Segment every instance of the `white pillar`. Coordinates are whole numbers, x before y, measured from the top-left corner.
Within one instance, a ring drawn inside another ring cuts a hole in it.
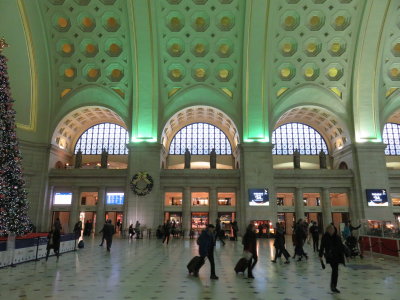
[[[182,208],[182,227],[184,231],[186,236],[188,237],[191,226],[191,194],[190,187],[184,187],[183,191]]]
[[[328,187],[323,187],[322,190],[322,197],[321,202],[322,208],[322,212],[323,226],[325,232],[325,229],[332,221],[331,202],[330,197],[330,191]]]
[[[303,193],[303,189],[300,187],[296,187],[295,194],[295,205],[296,223],[300,218],[303,219],[304,219],[304,210]]]
[[[217,191],[216,187],[210,187],[209,200],[209,224],[214,224],[214,226],[218,215],[217,210]]]
[[[73,186],[72,189],[72,199],[70,216],[69,221],[69,227],[70,231],[68,232],[73,232],[74,227],[75,223],[79,221],[79,216],[80,210],[79,212],[80,204],[80,191],[79,187],[75,186]]]
[[[99,187],[98,190],[98,198],[96,210],[96,218],[95,233],[97,233],[102,229],[105,222],[105,202],[106,194],[105,187]]]

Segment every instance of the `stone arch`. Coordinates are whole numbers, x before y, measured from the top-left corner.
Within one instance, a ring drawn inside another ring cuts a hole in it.
[[[192,107],[203,106],[217,109],[229,117],[235,126],[239,126],[241,118],[239,113],[229,97],[220,90],[202,84],[198,84],[185,89],[186,90],[181,91],[175,96],[172,99],[163,109],[164,112],[162,118],[161,124],[165,124],[177,113],[182,110]],[[160,131],[160,135],[163,136],[164,131]],[[241,128],[237,129],[241,131]],[[163,129],[165,129],[164,125]]]
[[[338,98],[326,89],[310,85],[306,85],[301,88],[298,88],[290,93],[280,102],[274,107],[271,128],[276,128],[286,123],[295,122],[303,123],[317,130],[324,138],[327,144],[330,153],[341,149],[345,146],[351,143],[352,137],[348,125],[349,123],[344,106],[338,102]]]
[[[74,149],[75,143],[84,131],[93,126],[100,123],[114,123],[126,128],[126,124],[120,116],[112,110],[101,106],[85,106],[72,110],[62,118],[53,132],[51,143],[52,144],[72,154]]]
[[[76,89],[66,96],[63,100],[65,103],[61,108],[53,120],[52,127],[53,131],[58,126],[62,119],[73,111],[83,107],[93,106],[104,107],[116,113],[123,122],[125,124],[129,124],[129,114],[128,109],[117,94],[111,90],[101,86],[95,85],[86,85],[77,89]],[[127,128],[126,126],[123,127]]]
[[[209,123],[217,127],[223,131],[228,138],[231,144],[233,153],[235,151],[240,141],[239,137],[239,133],[235,123],[229,116],[222,111],[214,107],[201,105],[188,107],[177,112],[166,122],[162,131],[161,142],[162,140],[164,148],[168,151],[171,140],[180,129],[192,123],[201,122]]]
[[[229,168],[235,168],[238,157],[238,145],[240,141],[239,137],[239,133],[235,123],[228,115],[219,109],[214,107],[202,105],[192,106],[180,110],[171,116],[165,124],[162,131],[161,140],[165,149],[164,154],[167,158],[169,151],[170,143],[177,132],[184,127],[190,124],[200,122],[208,123],[217,127],[227,136],[231,145],[233,158],[231,161],[226,160],[220,167]],[[179,168],[183,167],[183,162],[181,158],[179,158],[179,163],[173,163]],[[199,159],[199,168],[205,168],[207,167],[201,167],[200,161],[205,166],[207,158],[203,158],[203,160]],[[167,166],[171,166],[172,165],[171,161],[168,161]]]

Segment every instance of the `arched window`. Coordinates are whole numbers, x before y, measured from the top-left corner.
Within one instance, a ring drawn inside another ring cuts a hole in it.
[[[232,150],[231,145],[227,137],[219,128],[207,123],[193,123],[182,128],[174,137],[171,142],[169,150],[169,154],[178,155],[183,155],[187,147],[192,155],[208,155],[214,147],[217,155],[228,155],[232,154]]]
[[[98,124],[90,128],[81,135],[77,142],[75,146],[74,153],[76,154],[79,149],[81,150],[83,155],[94,155],[102,153],[104,147],[109,154],[114,155],[123,155],[128,154],[128,150],[125,144],[129,143],[129,136],[127,130],[120,126],[116,124],[108,123],[101,123],[103,124]]]
[[[316,130],[309,126],[299,123],[289,123],[281,126],[274,130],[272,137],[272,143],[274,144],[273,153],[275,155],[292,155],[295,149],[299,150],[300,154],[305,155],[318,155],[322,149],[328,155],[328,149],[324,139]]]
[[[384,127],[383,134],[383,141],[387,146],[385,149],[385,155],[400,155],[400,125],[395,123],[386,123]]]

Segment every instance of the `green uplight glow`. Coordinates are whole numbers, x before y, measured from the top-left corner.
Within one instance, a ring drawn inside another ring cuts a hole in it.
[[[145,142],[152,143],[157,142],[157,139],[152,137],[132,137],[131,141],[134,143],[138,143]]]
[[[243,142],[252,142],[267,143],[269,142],[269,139],[267,138],[248,138],[243,140],[245,141]]]

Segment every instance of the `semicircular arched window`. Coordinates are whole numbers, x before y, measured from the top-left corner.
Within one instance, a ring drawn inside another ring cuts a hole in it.
[[[208,155],[212,151],[213,147],[218,155],[232,155],[232,148],[228,138],[227,137],[224,132],[217,127],[207,123],[194,123],[184,127],[178,131],[172,140],[169,149],[169,154],[176,155],[183,155],[187,147],[192,155]]]
[[[400,124],[392,123],[386,123],[383,130],[383,143],[387,145],[385,149],[385,155],[400,155]]]
[[[79,138],[75,146],[74,153],[75,155],[79,149],[80,149],[84,155],[96,155],[102,153],[103,147],[111,155],[124,155],[128,154],[128,150],[126,146],[129,142],[129,136],[127,130],[121,126],[111,123],[102,123],[94,126],[85,131]]]
[[[275,129],[272,135],[272,142],[274,145],[273,152],[272,150],[273,155],[292,155],[297,148],[301,155],[318,155],[321,150],[326,154],[328,154],[328,149],[325,141],[323,137],[316,130],[311,127],[304,124],[298,123],[289,123],[281,126]]]

